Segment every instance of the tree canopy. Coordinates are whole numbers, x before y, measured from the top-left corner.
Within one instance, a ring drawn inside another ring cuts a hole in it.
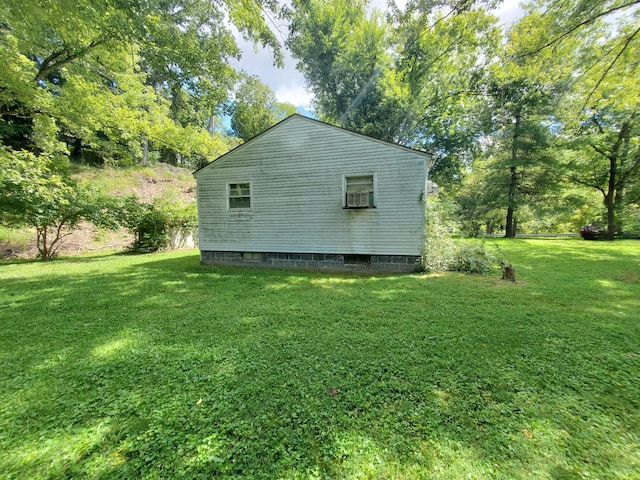
[[[2,49],[0,60],[9,67],[0,73],[0,136],[4,144],[36,152],[65,153],[116,163],[131,163],[143,158],[149,142],[160,153],[168,151],[176,158],[210,155],[224,152],[224,142],[198,133],[204,132],[210,117],[220,112],[237,78],[237,73],[230,65],[230,60],[240,54],[227,19],[246,37],[273,49],[277,61],[281,60],[282,50],[267,22],[267,12],[279,7],[275,2],[211,2],[204,0],[162,0],[119,2],[52,0],[27,3],[9,0],[0,7],[0,42]],[[195,136],[197,141],[185,141],[187,136]]]
[[[274,93],[269,86],[260,81],[257,77],[248,76],[239,84],[231,109],[231,129],[236,136],[246,141],[256,136],[279,121],[296,112],[296,107],[282,102],[278,102]]]

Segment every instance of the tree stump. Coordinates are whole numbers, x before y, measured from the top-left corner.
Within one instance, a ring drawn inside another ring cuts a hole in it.
[[[509,265],[505,265],[502,269],[502,280],[507,280],[512,282],[516,282],[515,274],[515,270],[511,264],[507,264]]]

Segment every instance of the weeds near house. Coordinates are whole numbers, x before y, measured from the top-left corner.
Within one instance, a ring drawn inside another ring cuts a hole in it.
[[[501,257],[501,253],[498,247],[495,248],[495,253],[491,253],[486,247],[485,243],[461,240],[456,244],[453,256],[449,270],[467,273],[478,274],[487,274],[498,266],[502,267],[505,262]]]
[[[80,257],[49,262],[0,264],[0,478],[340,478],[481,479],[636,478],[640,467],[640,321],[640,245],[636,242],[583,242],[575,240],[493,240],[519,269],[519,285],[500,282],[499,274],[483,276],[448,273],[433,275],[367,276],[208,267],[199,265],[196,252],[135,256]]]
[[[425,252],[421,260],[421,264],[422,270],[428,273],[449,271],[455,254],[455,245],[446,225],[442,218],[443,214],[441,203],[436,199],[430,199],[426,204],[425,245]]]
[[[455,242],[449,230],[449,226],[443,219],[445,208],[438,199],[429,199],[426,205],[425,252],[421,259],[420,269],[427,273],[454,271],[466,273],[481,274],[489,273],[494,267],[503,266],[504,261],[501,257],[500,249],[495,245],[495,255],[486,249],[485,243],[472,240],[459,239]]]

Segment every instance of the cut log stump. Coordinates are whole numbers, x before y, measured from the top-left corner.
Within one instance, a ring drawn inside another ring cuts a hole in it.
[[[515,274],[515,270],[511,264],[507,264],[509,265],[505,265],[502,269],[502,280],[507,280],[512,282],[516,282]]]

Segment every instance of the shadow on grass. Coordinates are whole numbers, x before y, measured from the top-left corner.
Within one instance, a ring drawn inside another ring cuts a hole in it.
[[[64,262],[13,275],[0,286],[2,321],[0,352],[1,452],[0,475],[22,478],[197,478],[226,477],[292,478],[334,477],[387,478],[560,478],[629,476],[638,469],[638,324],[638,284],[619,280],[619,263],[628,265],[629,258],[595,261],[583,267],[591,273],[569,281],[552,273],[559,263],[549,251],[520,262],[528,268],[524,286],[510,286],[490,278],[460,275],[375,277],[200,266],[197,255],[136,257]],[[581,253],[567,252],[561,262],[574,263]],[[595,282],[613,282],[611,288],[598,288]]]

